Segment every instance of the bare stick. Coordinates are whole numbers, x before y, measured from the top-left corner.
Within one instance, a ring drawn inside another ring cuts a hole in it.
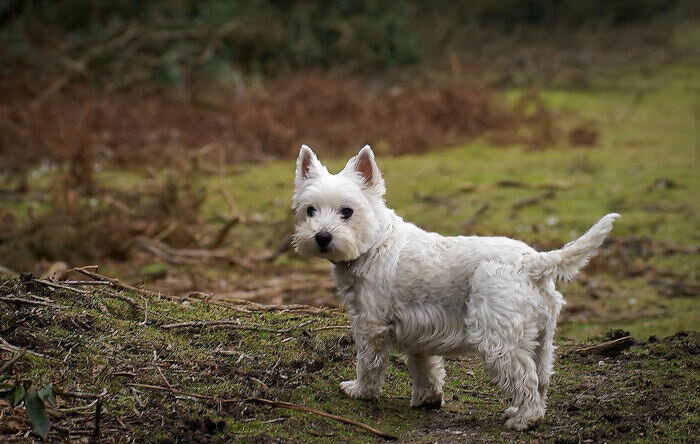
[[[204,399],[224,403],[242,402],[246,399],[222,399],[210,396],[193,393],[185,392],[177,389],[158,386],[148,384],[132,383],[127,383],[126,385],[133,387],[162,391],[170,392],[177,395],[186,396],[194,398]]]
[[[463,224],[463,228],[467,229],[471,228],[486,212],[489,209],[490,205],[487,201],[479,207],[471,218]]]
[[[84,290],[79,289],[56,283],[43,279],[34,279],[34,281],[50,287],[67,290],[82,294],[87,294],[88,292]]]
[[[162,378],[163,380],[170,389],[173,389],[173,387],[163,373],[159,366],[156,365],[155,367],[158,372]]]
[[[27,353],[27,349],[23,349],[17,353],[14,357],[7,362],[1,367],[0,368],[0,374],[1,374],[7,370],[14,364],[18,361]]]
[[[161,297],[178,300],[181,299],[174,296],[163,294],[161,293],[139,288],[123,283],[116,279],[105,276],[90,270],[95,268],[95,266],[90,266],[88,267],[82,267],[70,269],[67,273],[74,271],[81,273],[93,279],[109,282],[112,286],[150,296]]]
[[[9,343],[1,337],[0,338],[0,349],[11,352],[18,352],[22,350],[22,348],[13,345]],[[44,358],[49,358],[49,357],[43,354],[29,350],[26,352],[32,355]]]
[[[255,402],[270,405],[275,407],[311,413],[338,421],[347,424],[355,426],[380,437],[390,440],[395,440],[399,437],[387,433],[355,420],[325,412],[314,408],[282,401],[276,401],[259,398],[248,398],[245,402]]]
[[[65,391],[59,388],[54,387],[54,391],[57,395],[65,397],[80,399],[91,400],[97,400],[102,398],[106,392],[106,391],[99,395],[81,392]]]
[[[30,305],[45,306],[55,308],[64,309],[69,307],[62,306],[41,301],[37,301],[20,298],[12,297],[0,297],[0,301],[6,302],[8,303],[22,305],[20,304]]]
[[[352,327],[345,325],[338,325],[334,326],[328,326],[318,327],[311,330],[313,332],[326,330],[339,329],[349,329]]]
[[[282,334],[301,329],[315,320],[311,320],[307,321],[297,326],[286,329],[273,329],[264,327],[260,327],[240,325],[237,320],[215,320],[213,321],[198,321],[184,322],[173,324],[167,324],[160,327],[164,329],[172,329],[196,327],[223,328],[227,328],[241,330],[268,332]]]
[[[576,352],[584,354],[597,354],[607,356],[615,355],[634,344],[634,340],[632,336],[626,336],[624,337],[594,345],[577,349]]]
[[[245,402],[249,402],[265,404],[274,407],[306,412],[329,418],[347,424],[355,426],[385,439],[396,440],[396,436],[389,434],[372,427],[349,418],[335,415],[316,409],[298,404],[281,401],[275,401],[261,398],[227,399],[220,399],[215,397],[186,392],[165,387],[145,384],[129,383],[129,386],[137,387],[154,390],[169,392],[174,394],[224,403]]]
[[[223,243],[231,229],[235,226],[240,222],[240,216],[235,215],[228,219],[228,220],[220,230],[214,240],[209,244],[209,248],[217,248]]]
[[[96,402],[97,402],[95,412],[95,421],[94,438],[99,439],[101,433],[100,432],[101,413],[102,409],[102,397],[98,398]]]

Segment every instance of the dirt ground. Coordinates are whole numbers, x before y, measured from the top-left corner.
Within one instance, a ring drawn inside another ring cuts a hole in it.
[[[18,346],[30,352],[8,370],[9,380],[37,387],[52,383],[58,392],[77,392],[101,396],[101,411],[97,415],[95,401],[57,395],[57,406],[48,409],[51,425],[48,442],[87,442],[99,437],[100,442],[365,442],[385,440],[358,428],[315,414],[270,406],[250,398],[289,402],[353,419],[410,443],[447,442],[553,442],[690,441],[700,433],[700,333],[683,331],[665,338],[633,338],[626,347],[601,353],[587,353],[579,349],[628,335],[620,330],[583,342],[560,340],[547,417],[528,432],[515,432],[504,428],[500,413],[507,406],[497,388],[490,383],[475,358],[448,359],[445,407],[437,412],[409,408],[410,383],[402,356],[393,353],[383,396],[379,402],[354,401],[341,394],[337,383],[352,376],[354,369],[354,345],[346,327],[347,320],[341,311],[304,306],[273,307],[239,300],[213,303],[202,300],[123,290],[114,281],[81,285],[64,280],[62,289],[25,275],[0,282],[0,359],[8,361]],[[37,442],[23,405],[12,409],[6,400],[0,401],[0,440],[7,442]]]

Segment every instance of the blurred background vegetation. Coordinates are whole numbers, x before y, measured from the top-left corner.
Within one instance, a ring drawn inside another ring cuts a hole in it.
[[[387,174],[390,205],[425,228],[451,234],[501,234],[519,237],[541,248],[553,248],[571,239],[608,210],[626,215],[592,274],[569,287],[564,332],[585,335],[617,324],[645,332],[672,331],[694,324],[698,289],[698,129],[700,125],[700,35],[698,3],[690,0],[506,0],[381,2],[366,0],[273,1],[177,0],[166,1],[8,0],[0,5],[0,268],[7,274],[24,271],[61,277],[67,267],[95,263],[124,279],[181,294],[195,292],[266,301],[337,305],[325,263],[301,260],[287,250],[291,222],[288,208],[294,157],[301,142],[310,144],[333,165],[365,143],[372,143]]]

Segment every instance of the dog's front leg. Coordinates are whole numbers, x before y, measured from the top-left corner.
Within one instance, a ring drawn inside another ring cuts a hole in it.
[[[352,322],[352,331],[357,349],[357,379],[340,383],[341,389],[351,397],[361,399],[378,399],[382,388],[387,362],[386,356],[388,351],[389,327],[380,321],[373,320],[365,316],[358,316]]]

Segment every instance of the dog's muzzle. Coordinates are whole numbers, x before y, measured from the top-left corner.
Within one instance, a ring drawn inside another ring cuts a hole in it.
[[[319,232],[314,237],[317,244],[321,252],[327,252],[330,244],[333,238],[331,234],[327,232]]]

